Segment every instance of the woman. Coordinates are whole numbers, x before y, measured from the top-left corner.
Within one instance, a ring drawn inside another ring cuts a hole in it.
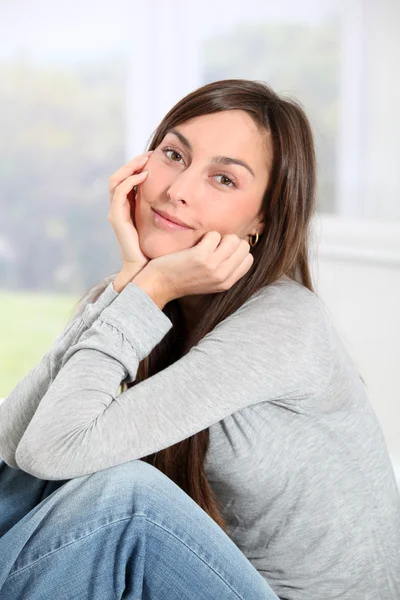
[[[1,599],[77,598],[220,599],[311,599],[394,600],[400,598],[400,499],[385,442],[362,381],[312,286],[308,261],[309,224],[315,209],[315,158],[311,127],[299,103],[279,97],[266,84],[243,80],[225,80],[207,84],[181,100],[165,117],[153,135],[150,151],[128,163],[110,178],[110,221],[121,249],[122,269],[83,298],[72,321],[38,365],[15,387],[0,408],[1,446]]]

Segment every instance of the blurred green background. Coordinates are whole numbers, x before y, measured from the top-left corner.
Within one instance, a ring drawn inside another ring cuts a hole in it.
[[[80,295],[27,292],[14,292],[0,291],[0,299],[0,398],[6,397],[19,380],[23,378],[41,359],[50,349],[56,337],[61,334],[69,322]]]

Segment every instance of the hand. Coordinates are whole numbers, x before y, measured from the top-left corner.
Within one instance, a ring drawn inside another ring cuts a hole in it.
[[[114,229],[121,252],[123,263],[123,269],[130,270],[139,271],[149,262],[149,258],[141,251],[137,231],[134,224],[135,204],[135,195],[134,186],[138,186],[146,179],[147,171],[142,171],[152,151],[149,151],[133,159],[113,174],[109,180],[110,208],[108,219]]]
[[[156,279],[159,283],[159,289],[163,289],[163,296],[169,300],[189,295],[205,294],[224,291],[232,287],[252,266],[254,258],[249,252],[250,246],[248,242],[234,234],[227,234],[223,236],[215,230],[206,233],[199,242],[193,247],[161,256],[151,260],[145,268],[133,281],[139,285],[143,282]]]

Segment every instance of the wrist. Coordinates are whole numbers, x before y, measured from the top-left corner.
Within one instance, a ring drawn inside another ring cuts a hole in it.
[[[133,278],[132,282],[140,287],[153,301],[158,307],[162,310],[167,303],[172,300],[165,285],[157,274],[153,273],[149,270],[144,269]]]
[[[137,274],[141,271],[143,267],[139,266],[133,266],[125,267],[121,270],[118,274],[113,282],[113,286],[115,291],[119,293],[125,288],[127,284],[131,282]]]

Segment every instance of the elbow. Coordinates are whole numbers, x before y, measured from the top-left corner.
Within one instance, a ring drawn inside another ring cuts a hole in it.
[[[45,480],[68,480],[74,478],[83,476],[91,473],[90,469],[85,469],[85,463],[82,459],[82,452],[77,452],[77,447],[79,447],[79,440],[71,440],[67,441],[65,436],[58,437],[54,435],[46,437],[42,435],[40,437],[32,435],[32,429],[29,436],[24,434],[17,448],[15,455],[15,459],[19,468],[35,477]]]
[[[15,453],[15,459],[19,468],[35,477],[45,480],[67,480],[87,475],[93,473],[92,447],[93,435],[93,424],[74,423],[68,427],[65,426],[65,421],[61,419],[50,427],[44,428],[43,423],[33,418],[20,441]]]
[[[17,465],[20,469],[33,476],[43,480],[48,480],[59,479],[48,461],[44,460],[41,452],[36,446],[34,452],[26,442],[22,439],[17,448],[15,456]]]
[[[15,469],[19,469],[20,468],[17,463],[15,459],[15,455],[10,453],[5,449],[4,448],[0,448],[0,460],[1,460],[8,466]]]
[[[0,410],[0,459],[10,467],[15,469],[19,468],[15,458],[16,446],[15,439],[15,435],[11,435],[11,428],[8,426],[4,426],[7,422],[7,415],[4,416]],[[15,427],[12,433],[15,434]]]
[[[16,461],[15,452],[15,446],[11,443],[7,443],[7,439],[3,439],[0,435],[0,459],[4,461],[8,466],[15,469],[19,468]]]
[[[17,448],[15,455],[16,462],[19,468],[29,474],[39,479],[46,480],[62,480],[71,478],[67,473],[69,467],[63,465],[62,461],[58,460],[57,453],[41,444],[32,444],[23,437]]]

